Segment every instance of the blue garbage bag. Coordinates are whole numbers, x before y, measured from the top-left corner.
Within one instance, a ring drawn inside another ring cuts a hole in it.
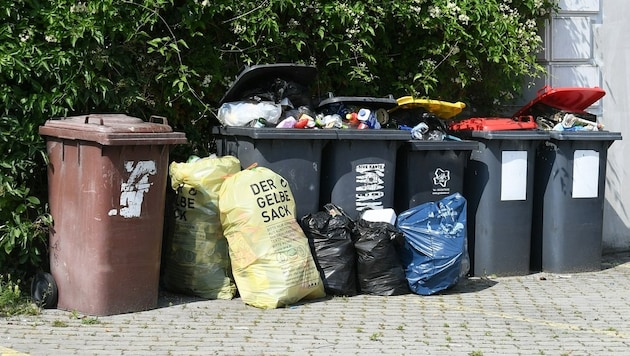
[[[400,253],[402,262],[405,268],[405,273],[410,289],[414,292],[421,295],[430,295],[453,286],[469,272],[470,262],[467,249],[466,200],[461,194],[455,193],[435,202],[430,202],[418,205],[399,214],[396,226],[403,234],[405,241],[404,245]]]

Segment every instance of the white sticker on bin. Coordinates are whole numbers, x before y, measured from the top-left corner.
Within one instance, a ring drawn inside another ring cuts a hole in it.
[[[385,163],[375,163],[371,164],[360,164],[355,167],[356,175],[356,187],[355,202],[357,211],[363,211],[369,209],[378,209],[383,208],[383,203],[382,199],[384,195],[385,184],[384,180],[385,172]]]
[[[526,200],[527,192],[527,151],[502,151],[501,178],[501,201],[505,201]]]
[[[596,198],[598,195],[599,171],[599,152],[592,150],[575,150],[573,160],[573,175],[572,198]]]
[[[155,161],[126,161],[124,164],[125,171],[130,174],[126,181],[121,182],[120,209],[110,209],[109,216],[119,215],[125,218],[141,217],[143,198],[153,184],[149,182],[149,176],[157,173]]]

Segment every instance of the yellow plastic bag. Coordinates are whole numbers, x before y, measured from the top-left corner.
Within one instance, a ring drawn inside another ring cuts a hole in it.
[[[169,168],[172,187],[177,193],[175,205],[175,220],[173,234],[166,240],[163,281],[167,289],[174,291],[210,299],[232,299],[236,293],[236,286],[232,278],[227,242],[223,235],[218,208],[219,190],[226,177],[240,171],[240,161],[232,156],[217,157],[212,156],[181,163],[172,162]]]
[[[289,305],[304,299],[320,298],[325,296],[324,288],[309,247],[307,238],[295,218],[295,203],[287,181],[271,170],[264,167],[258,167],[242,171],[226,179],[221,188],[219,205],[221,222],[228,242],[233,274],[241,297],[244,303],[263,309],[274,308]]]

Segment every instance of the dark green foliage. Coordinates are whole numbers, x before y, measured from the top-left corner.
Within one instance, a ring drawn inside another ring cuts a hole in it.
[[[219,101],[235,77],[245,65],[271,63],[307,63],[317,66],[319,75],[312,87],[314,97],[331,91],[337,95],[383,96],[426,96],[451,101],[463,101],[472,107],[489,109],[518,93],[523,75],[540,75],[542,68],[535,60],[540,44],[539,29],[554,7],[552,0],[522,0],[507,6],[503,0],[327,1],[269,0],[260,2],[225,0],[148,0],[142,1],[0,0],[0,173],[0,270],[45,268],[48,217],[46,205],[45,146],[37,131],[46,119],[58,116],[102,112],[119,112],[146,119],[152,115],[166,116],[177,131],[185,131],[192,144],[174,151],[175,159],[183,159],[192,153],[205,155],[213,151],[209,128],[217,122],[214,115]]]

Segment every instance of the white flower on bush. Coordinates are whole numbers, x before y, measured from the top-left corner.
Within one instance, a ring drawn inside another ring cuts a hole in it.
[[[441,11],[439,7],[435,6],[431,6],[429,9],[429,13],[432,18],[437,18],[441,16]]]
[[[19,38],[21,42],[25,42],[29,40],[30,38],[30,34],[27,30],[19,35]]]
[[[470,19],[467,15],[463,14],[461,14],[458,16],[458,20],[465,25],[468,25],[468,23],[470,20]]]

